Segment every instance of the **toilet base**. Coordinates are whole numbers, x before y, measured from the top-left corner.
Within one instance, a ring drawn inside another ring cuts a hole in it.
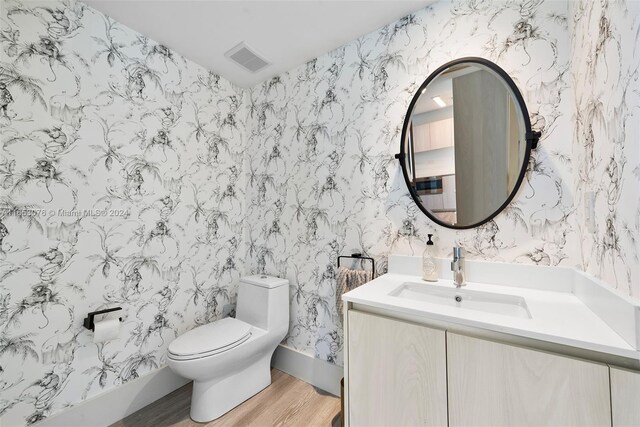
[[[191,419],[197,422],[208,422],[220,417],[271,384],[270,364],[271,354],[270,352],[239,372],[225,378],[206,381],[198,381],[194,380],[192,394],[190,415]]]

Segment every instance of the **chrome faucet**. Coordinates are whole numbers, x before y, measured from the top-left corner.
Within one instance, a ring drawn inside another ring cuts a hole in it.
[[[464,270],[464,249],[461,247],[453,247],[453,260],[451,263],[451,270],[453,273],[453,281],[456,287],[458,288],[465,285]]]

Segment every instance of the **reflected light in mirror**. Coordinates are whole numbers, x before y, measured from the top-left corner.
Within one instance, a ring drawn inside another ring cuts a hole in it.
[[[442,108],[442,107],[446,107],[447,105],[442,99],[440,96],[435,96],[437,97],[433,97],[432,99],[438,106]],[[425,89],[426,91],[426,88]]]

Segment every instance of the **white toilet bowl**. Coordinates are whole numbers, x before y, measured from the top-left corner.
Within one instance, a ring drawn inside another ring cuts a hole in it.
[[[168,365],[176,374],[194,380],[190,415],[193,420],[199,422],[208,422],[219,417],[271,384],[270,363],[273,352],[287,333],[289,320],[288,289],[288,280],[265,276],[251,276],[241,279],[239,288],[236,318],[226,318],[195,328],[180,336],[169,345],[168,354]]]

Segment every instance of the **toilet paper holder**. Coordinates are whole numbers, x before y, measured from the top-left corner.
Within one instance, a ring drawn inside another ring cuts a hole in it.
[[[116,307],[114,308],[100,310],[88,313],[87,317],[83,320],[83,323],[84,327],[92,331],[96,330],[95,329],[94,317],[97,315],[105,314],[111,312],[117,311],[123,309],[120,307]],[[122,321],[122,319],[120,316],[119,320]]]

